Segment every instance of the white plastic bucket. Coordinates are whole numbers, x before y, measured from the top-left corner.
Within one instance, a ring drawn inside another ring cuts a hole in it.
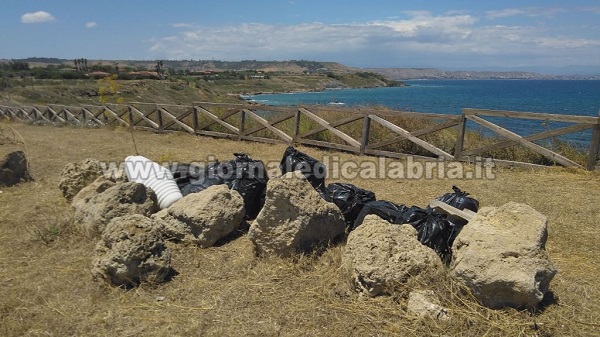
[[[157,196],[159,207],[163,209],[168,207],[183,197],[170,171],[164,167],[142,156],[128,156],[125,160],[125,172],[129,181],[140,183],[153,190]]]

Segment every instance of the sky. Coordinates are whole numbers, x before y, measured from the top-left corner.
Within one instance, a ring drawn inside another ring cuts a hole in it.
[[[130,0],[79,1],[67,0],[1,0],[0,8],[0,59],[42,57],[126,60],[212,60],[234,61],[245,60],[302,60],[338,62],[348,66],[364,68],[376,67],[409,68],[430,67],[448,70],[500,70],[575,69],[600,70],[600,0],[527,1],[523,0],[486,1],[444,0],[427,1],[377,0],[364,1],[348,0],[237,0],[180,0],[176,1]]]

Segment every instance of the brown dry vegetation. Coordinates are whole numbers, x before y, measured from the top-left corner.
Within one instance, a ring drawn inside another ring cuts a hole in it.
[[[145,284],[132,290],[108,287],[91,279],[90,266],[96,239],[83,233],[72,220],[72,210],[61,196],[57,186],[60,171],[68,163],[89,157],[119,161],[134,152],[130,131],[121,129],[87,129],[1,123],[0,151],[21,148],[27,152],[35,181],[0,190],[0,336],[121,336],[140,335],[163,336],[442,336],[597,336],[600,318],[600,275],[597,228],[599,223],[600,174],[556,168],[530,170],[496,169],[496,180],[474,180],[423,179],[419,180],[354,180],[349,182],[376,192],[378,199],[423,206],[431,199],[451,190],[453,183],[471,193],[484,206],[499,206],[509,201],[527,203],[547,216],[549,221],[548,251],[559,270],[550,287],[552,293],[541,311],[491,310],[481,307],[446,276],[431,276],[397,287],[393,296],[368,299],[355,294],[340,261],[344,246],[333,247],[319,256],[302,256],[295,259],[259,258],[254,256],[250,242],[243,236],[217,247],[207,249],[171,244],[173,267],[178,272],[169,283],[157,286]],[[134,131],[139,153],[155,160],[200,161],[212,153],[220,159],[231,159],[232,153],[242,151],[262,161],[279,161],[285,146],[223,140],[180,134],[158,134]],[[414,288],[428,288],[436,291],[444,305],[450,308],[452,319],[448,324],[412,317],[404,311],[408,291]],[[378,159],[341,153],[341,160],[374,161]],[[319,159],[330,152],[300,147],[305,152]]]

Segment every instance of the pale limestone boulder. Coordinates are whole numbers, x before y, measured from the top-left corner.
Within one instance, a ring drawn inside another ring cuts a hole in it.
[[[102,175],[102,169],[98,160],[90,158],[87,158],[79,162],[73,163],[68,163],[64,168],[60,175],[59,184],[59,188],[61,191],[63,196],[70,202],[78,192]]]
[[[160,283],[165,281],[171,269],[171,257],[170,250],[165,246],[161,232],[151,219],[138,214],[114,218],[110,221],[104,230],[96,248],[91,271],[94,279],[103,280],[115,286],[131,287],[143,282]]]
[[[155,193],[150,189],[139,183],[130,182],[124,183],[117,183],[100,193],[93,195],[84,203],[78,203],[75,211],[74,220],[91,233],[101,233],[109,222],[114,218],[127,215],[140,214],[148,217],[159,210]]]
[[[389,288],[396,284],[407,282],[410,278],[420,275],[434,274],[440,272],[443,267],[441,260],[433,250],[421,244],[417,238],[417,232],[412,226],[391,224],[375,215],[368,215],[362,225],[349,234],[346,246],[342,258],[343,264],[347,270],[351,271],[353,280],[357,289],[371,296],[375,296],[387,293]]]
[[[477,213],[462,230],[453,244],[453,260],[451,266],[452,274],[470,288],[475,296],[486,306],[492,308],[515,307],[535,307],[543,298],[549,287],[550,282],[557,272],[556,268],[550,260],[545,248],[547,236],[547,220],[545,216],[528,205],[511,202],[496,208],[484,208]]]
[[[420,318],[430,317],[440,321],[449,321],[450,317],[449,310],[441,305],[434,292],[430,290],[418,290],[410,292],[407,305],[407,312]]]
[[[226,184],[211,186],[200,192],[189,194],[176,202],[168,208],[157,213],[152,217],[160,226],[165,237],[173,240],[194,243],[204,248],[213,246],[219,240],[227,236],[239,228],[244,220],[245,212],[243,197],[236,191],[229,189]]]
[[[71,204],[74,209],[78,210],[86,205],[92,197],[105,191],[116,184],[116,182],[108,179],[103,176],[99,176],[96,180],[79,191],[73,198]]]
[[[248,236],[254,245],[257,254],[262,255],[267,254],[281,256],[291,256],[295,254],[309,252],[318,247],[322,247],[344,234],[345,226],[342,213],[336,205],[325,201],[305,178],[296,172],[290,172],[281,177],[270,179],[267,185],[266,191],[265,204],[255,220],[250,227]]]

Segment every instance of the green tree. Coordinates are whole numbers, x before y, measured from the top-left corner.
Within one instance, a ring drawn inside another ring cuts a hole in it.
[[[164,67],[163,62],[162,60],[158,60],[155,69],[160,78],[162,78],[164,73]]]
[[[18,60],[12,60],[9,64],[10,69],[16,72],[25,71],[29,71],[30,69],[30,67],[28,63],[24,61]]]

